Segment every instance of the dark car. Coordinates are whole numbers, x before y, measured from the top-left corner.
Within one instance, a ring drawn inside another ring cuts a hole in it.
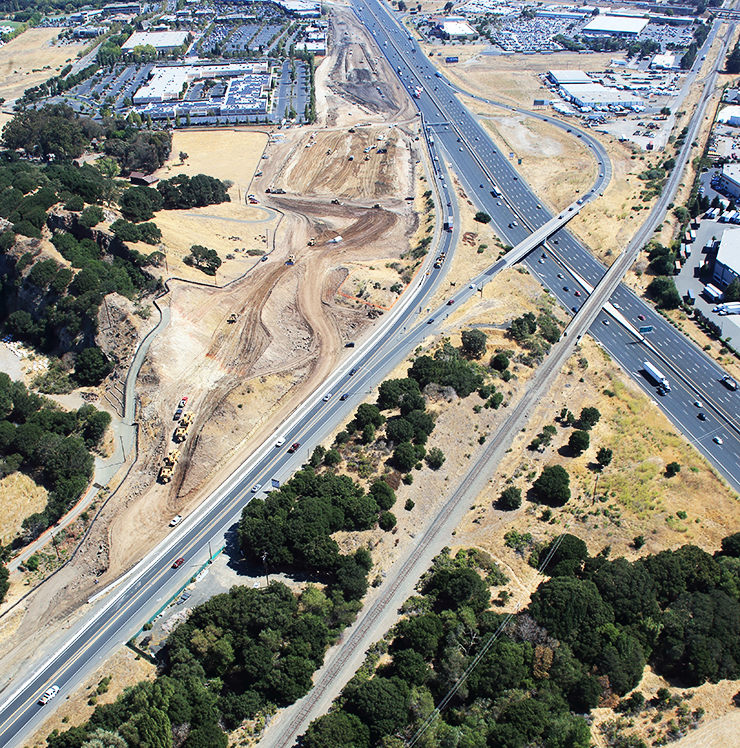
[[[353,376],[357,373],[358,369],[357,368],[353,368],[349,373],[349,376]]]
[[[698,414],[698,418],[703,421],[707,421],[707,417],[705,413],[701,412]]]
[[[565,292],[569,292],[570,290],[568,286],[564,286],[563,289]]]
[[[184,557],[181,557],[174,561],[174,562],[172,566],[173,569],[176,569],[180,567],[184,562]]]
[[[348,399],[349,395],[349,393],[344,393],[340,398],[341,401],[345,401]]]
[[[434,318],[430,318],[429,320],[428,318],[427,324],[430,324],[434,322]]]
[[[355,342],[351,341],[345,344],[346,349],[347,348],[354,348],[355,346]]]
[[[454,299],[450,299],[447,303],[447,305],[451,305],[454,304]]]
[[[288,453],[295,453],[300,446],[300,442],[296,442],[292,444],[288,450]]]

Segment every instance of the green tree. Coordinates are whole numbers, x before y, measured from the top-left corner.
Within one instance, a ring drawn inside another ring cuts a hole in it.
[[[92,205],[84,209],[79,219],[78,220],[81,225],[86,228],[91,228],[103,221],[104,217],[103,211],[101,207]]]
[[[590,442],[590,437],[588,432],[583,430],[576,430],[571,433],[568,444],[575,456],[578,456],[588,449]]]
[[[397,524],[397,520],[394,514],[389,511],[385,511],[380,514],[379,519],[379,527],[384,531],[388,532],[394,528]]]
[[[681,302],[681,298],[674,281],[672,277],[657,277],[651,281],[647,288],[647,292],[657,301],[659,307],[666,309],[674,309],[679,307]]]
[[[613,453],[611,449],[605,447],[601,447],[598,451],[596,457],[599,464],[602,468],[607,466],[611,464],[613,457]]]
[[[505,353],[501,352],[492,357],[490,365],[494,370],[502,372],[508,369],[510,362],[508,357]]]
[[[462,348],[465,354],[474,359],[480,359],[485,352],[486,348],[487,336],[482,330],[476,329],[462,331],[461,336]]]
[[[33,265],[28,276],[29,280],[35,285],[40,288],[47,288],[54,280],[57,274],[59,267],[53,259],[38,261]]]
[[[75,362],[75,377],[81,384],[86,385],[94,386],[100,383],[110,372],[113,368],[107,357],[103,351],[96,347],[90,347],[82,350],[77,356]]]
[[[566,470],[560,465],[553,465],[544,468],[541,474],[533,483],[532,488],[539,499],[544,502],[556,506],[561,506],[569,500],[571,495],[569,484],[569,476]]]
[[[740,73],[740,42],[737,42],[734,46],[731,52],[726,59],[726,72],[732,74]]]
[[[384,417],[381,413],[378,407],[369,403],[363,403],[358,408],[355,414],[354,421],[356,428],[359,430],[363,429],[367,424],[371,424],[376,428],[380,427],[384,422]]]
[[[403,442],[396,447],[391,458],[400,472],[409,472],[414,466],[418,460],[416,452],[413,446],[410,442]]]
[[[184,262],[189,265],[193,266],[210,276],[215,276],[217,269],[221,266],[222,262],[216,251],[200,245],[191,245],[190,254],[184,258]]]
[[[721,544],[722,552],[725,555],[732,557],[740,557],[740,532],[722,538]]]
[[[673,477],[679,473],[681,468],[680,464],[674,461],[666,465],[665,472],[666,477],[669,478]]]
[[[483,211],[479,211],[475,214],[474,219],[476,221],[485,224],[490,223],[492,217]]]
[[[384,410],[400,408],[402,404],[409,396],[418,400],[419,398],[423,401],[420,391],[419,384],[415,378],[408,377],[399,379],[390,379],[386,380],[380,384],[377,405],[380,410]]]
[[[521,489],[511,486],[503,490],[498,501],[500,507],[505,510],[514,510],[520,508],[522,501],[522,494]]]
[[[370,744],[370,733],[368,728],[355,714],[351,714],[341,710],[334,710],[311,723],[304,738],[303,745],[308,748],[368,748]]]
[[[391,486],[382,479],[378,479],[370,486],[370,493],[373,497],[381,510],[387,511],[391,509],[395,503],[397,498],[395,493]]]
[[[341,455],[338,450],[334,449],[329,449],[326,453],[324,457],[324,464],[329,467],[332,467],[338,465],[342,459]]]
[[[601,416],[600,412],[597,408],[591,407],[582,408],[578,423],[580,428],[587,431],[597,424]]]
[[[362,683],[347,701],[346,710],[358,717],[361,722],[369,728],[371,742],[375,742],[385,735],[391,735],[406,725],[408,719],[409,689],[405,682],[397,678],[389,679],[377,676]]]

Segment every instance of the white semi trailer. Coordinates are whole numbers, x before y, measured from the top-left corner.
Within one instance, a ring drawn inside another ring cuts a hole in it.
[[[643,364],[644,369],[653,380],[666,392],[670,392],[671,388],[668,380],[654,365],[647,361],[646,360]]]

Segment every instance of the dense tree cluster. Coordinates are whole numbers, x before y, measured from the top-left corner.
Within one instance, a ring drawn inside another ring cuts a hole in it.
[[[57,521],[71,504],[75,502],[86,487],[92,474],[93,459],[89,451],[98,445],[110,423],[110,415],[87,404],[76,411],[63,411],[44,397],[29,392],[22,382],[13,382],[7,374],[0,372],[0,477],[20,470],[48,489],[50,498],[44,511],[30,516],[23,523],[26,540],[33,539],[50,525]]]
[[[200,173],[192,178],[182,174],[167,180],[162,180],[157,184],[157,188],[163,199],[165,209],[187,209],[195,207],[201,207],[230,201],[230,197],[227,192],[228,186],[223,181]]]
[[[674,309],[679,307],[681,302],[681,298],[674,281],[672,277],[655,277],[647,287],[647,291],[650,296],[655,299],[659,307],[665,309]]]
[[[722,553],[712,557],[692,545],[629,562],[623,558],[609,560],[606,554],[591,558],[583,541],[569,534],[556,539],[541,552],[545,573],[552,576],[540,585],[529,606],[499,631],[504,616],[491,612],[489,584],[506,584],[499,572],[485,576],[476,553],[460,552],[454,560],[443,552],[420,583],[421,595],[410,599],[403,608],[408,615],[396,627],[390,647],[391,661],[368,674],[360,673],[348,684],[336,708],[310,725],[304,743],[307,748],[343,745],[365,748],[399,732],[412,736],[433,707],[459,679],[494,631],[498,634],[449,707],[433,724],[424,741],[431,745],[486,745],[492,748],[517,748],[535,744],[544,748],[586,748],[592,743],[587,722],[579,715],[591,711],[609,694],[623,695],[637,685],[648,662],[660,673],[688,685],[740,676],[740,645],[736,635],[740,621],[740,535],[724,539]],[[645,704],[639,692],[629,703]]]
[[[238,532],[240,546],[245,556],[255,562],[262,563],[264,557],[270,566],[300,568],[322,571],[334,579],[338,590],[349,600],[360,599],[366,592],[369,567],[364,560],[341,554],[338,545],[331,535],[341,530],[354,531],[370,529],[377,522],[382,508],[392,506],[395,496],[389,487],[374,486],[369,494],[349,477],[328,472],[318,475],[309,467],[298,472],[286,483],[263,499],[255,498],[244,508]]]
[[[86,118],[81,118],[72,108],[62,104],[48,104],[38,109],[27,109],[16,114],[11,121],[6,124],[2,132],[3,144],[10,149],[23,149],[28,153],[45,159],[51,156],[64,160],[78,158],[89,143],[93,133],[99,132],[99,125]]]
[[[141,130],[121,122],[119,129],[112,129],[108,131],[104,146],[105,154],[116,159],[120,165],[122,173],[127,174],[133,171],[140,171],[146,173],[150,173],[161,167],[170,155],[172,144],[172,136],[170,131],[161,131]]]
[[[530,352],[524,363],[531,364],[538,362],[549,350],[552,345],[560,339],[561,329],[559,321],[548,311],[544,311],[538,316],[531,312],[526,312],[520,317],[513,319],[508,330],[508,336]]]
[[[200,270],[204,273],[211,276],[215,276],[217,269],[221,266],[222,262],[216,251],[200,245],[192,245],[190,249],[190,254],[184,257],[183,262]]]
[[[483,378],[475,366],[464,359],[456,348],[447,342],[435,352],[434,357],[425,355],[417,358],[408,371],[408,377],[416,380],[421,389],[432,383],[445,387],[452,387],[459,397],[465,398],[478,389],[483,385]]]

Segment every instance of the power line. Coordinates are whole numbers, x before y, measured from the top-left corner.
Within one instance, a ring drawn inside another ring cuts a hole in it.
[[[461,676],[449,690],[436,707],[424,721],[407,744],[411,748],[419,741],[436,720],[441,712],[464,684],[486,654],[503,632],[510,621],[521,608],[521,603],[514,613],[509,613],[497,629],[484,644]],[[566,534],[561,534],[552,545],[544,560],[540,564],[537,571],[538,575],[544,576],[543,570],[547,567],[557,551]]]

